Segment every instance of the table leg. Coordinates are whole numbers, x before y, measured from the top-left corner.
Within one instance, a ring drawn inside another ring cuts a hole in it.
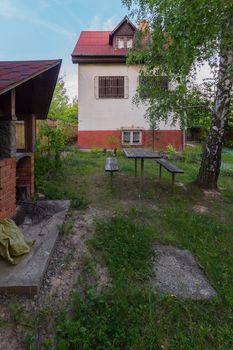
[[[135,177],[137,177],[137,158],[135,158]]]
[[[143,177],[144,167],[144,158],[141,158],[141,177]]]

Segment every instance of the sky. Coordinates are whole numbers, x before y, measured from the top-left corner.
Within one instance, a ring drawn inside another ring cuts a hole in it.
[[[78,95],[77,69],[77,65],[72,64],[71,58],[71,54],[80,34],[81,30],[111,30],[121,21],[124,16],[128,14],[128,9],[122,5],[121,0],[16,0],[0,0],[0,60],[5,61],[22,60],[56,59],[61,58],[63,61],[61,71],[70,100]],[[201,70],[198,79],[199,81],[208,76],[209,74],[208,66],[204,66]]]
[[[77,65],[72,64],[71,58],[71,54],[80,34],[81,30],[112,30],[122,19],[127,13],[127,8],[122,5],[121,0],[17,0],[0,0],[0,61],[25,60],[54,59],[62,58],[63,62],[62,65],[61,74],[64,78],[68,95],[71,99],[77,95]]]

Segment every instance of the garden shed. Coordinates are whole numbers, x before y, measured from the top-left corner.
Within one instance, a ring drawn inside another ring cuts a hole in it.
[[[34,192],[34,161],[36,126],[36,120],[46,119],[59,73],[61,64],[61,60],[43,60],[41,61],[1,61],[0,64],[0,220],[13,217],[15,215],[17,202],[23,199],[30,199]],[[16,124],[19,120],[22,124],[24,137],[23,147],[19,150],[16,145]]]

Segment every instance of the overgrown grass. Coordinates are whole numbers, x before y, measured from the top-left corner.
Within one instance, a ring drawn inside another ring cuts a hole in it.
[[[131,220],[126,217],[118,217],[113,219],[109,222],[99,222],[97,226],[95,239],[92,240],[92,244],[96,249],[100,249],[108,267],[115,284],[142,281],[150,275],[151,268],[150,267],[151,257],[153,254],[153,247],[154,231],[149,227],[144,228],[140,225],[137,225]]]
[[[112,350],[142,350],[162,349],[171,350],[233,350],[233,297],[232,286],[233,264],[233,242],[232,238],[233,218],[233,180],[223,169],[219,182],[223,195],[213,197],[204,195],[202,190],[191,184],[196,178],[199,166],[201,147],[186,151],[185,159],[171,161],[186,171],[183,175],[177,176],[177,180],[183,183],[186,189],[177,186],[173,195],[170,184],[171,178],[169,172],[163,171],[162,181],[158,182],[158,167],[154,161],[145,161],[144,182],[134,178],[134,162],[127,159],[119,152],[118,157],[120,173],[114,176],[112,191],[107,176],[104,172],[105,155],[99,149],[89,153],[80,152],[75,149],[67,149],[69,154],[63,158],[61,171],[47,177],[44,185],[46,196],[50,198],[72,199],[73,208],[84,209],[88,205],[112,212],[109,219],[101,220],[97,218],[96,233],[90,244],[93,256],[84,258],[82,262],[82,274],[87,274],[82,283],[87,280],[94,269],[95,253],[104,260],[112,279],[112,285],[98,294],[94,285],[91,289],[88,283],[84,295],[76,291],[67,311],[62,312],[57,321],[57,336],[42,349],[71,350]],[[155,244],[170,244],[183,249],[189,249],[194,255],[219,295],[213,301],[192,301],[188,299],[179,299],[171,295],[162,295],[150,286]],[[193,208],[196,204],[206,206],[209,210],[208,214],[195,214]],[[233,154],[223,154],[224,166],[232,168],[233,163]]]
[[[175,349],[179,350],[208,349],[231,349],[233,345],[232,326],[233,318],[231,304],[232,250],[230,246],[227,256],[221,259],[222,249],[228,241],[227,229],[222,226],[215,227],[214,219],[197,217],[193,219],[190,214],[177,211],[161,213],[159,220],[164,224],[163,217],[167,224],[164,229],[168,236],[159,236],[155,227],[146,228],[137,223],[138,216],[124,217],[120,216],[107,221],[100,221],[97,226],[97,234],[95,239],[91,242],[94,248],[101,251],[113,279],[113,286],[100,294],[96,293],[95,289],[90,289],[83,300],[78,292],[74,294],[72,305],[73,314],[72,318],[67,318],[63,315],[59,320],[57,330],[57,350],[90,349]],[[151,264],[153,256],[153,242],[170,243],[189,249],[195,253],[210,278],[219,292],[219,297],[211,301],[195,301],[178,299],[172,295],[164,296],[151,289],[149,282],[151,275]],[[179,226],[184,226],[180,233]],[[175,225],[173,225],[174,219],[176,213]],[[212,243],[208,243],[212,236]]]

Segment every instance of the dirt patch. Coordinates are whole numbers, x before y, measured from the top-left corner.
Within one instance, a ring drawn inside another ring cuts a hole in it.
[[[209,212],[209,209],[207,207],[199,205],[195,205],[193,208],[193,211],[196,213],[204,214]]]
[[[137,199],[139,200],[133,200],[121,201],[121,203],[126,210],[134,208],[140,210],[144,210],[148,209],[154,211],[159,211],[159,206],[152,202],[152,201],[140,198]]]
[[[88,247],[87,241],[92,238],[95,232],[95,218],[107,217],[110,213],[93,208],[89,208],[84,211],[75,211],[69,219],[73,223],[71,231],[67,234],[61,235],[57,243],[43,282],[40,294],[31,299],[25,297],[0,295],[0,350],[20,350],[25,348],[23,340],[28,333],[33,329],[31,333],[35,339],[36,345],[39,350],[44,338],[53,338],[54,330],[54,317],[61,309],[67,305],[71,294],[74,289],[78,289],[82,293],[82,288],[86,288],[85,281],[80,282],[80,276],[82,276],[83,264],[85,260],[93,260],[93,270],[88,275],[88,287],[92,286],[99,292],[106,286],[111,285],[111,281],[107,269],[99,258],[94,257]],[[13,312],[9,305],[15,305]]]
[[[208,197],[215,198],[221,196],[221,192],[216,190],[205,190],[203,191],[205,196]]]
[[[161,292],[167,294],[171,294],[183,298],[190,298],[195,300],[210,299],[217,295],[215,291],[206,278],[202,270],[201,270],[192,254],[187,250],[181,250],[171,246],[156,246],[155,249],[156,258],[154,264],[154,272],[155,276],[151,284]]]
[[[184,183],[180,182],[176,182],[175,185],[180,188],[184,190],[185,191],[187,191],[187,187]]]

